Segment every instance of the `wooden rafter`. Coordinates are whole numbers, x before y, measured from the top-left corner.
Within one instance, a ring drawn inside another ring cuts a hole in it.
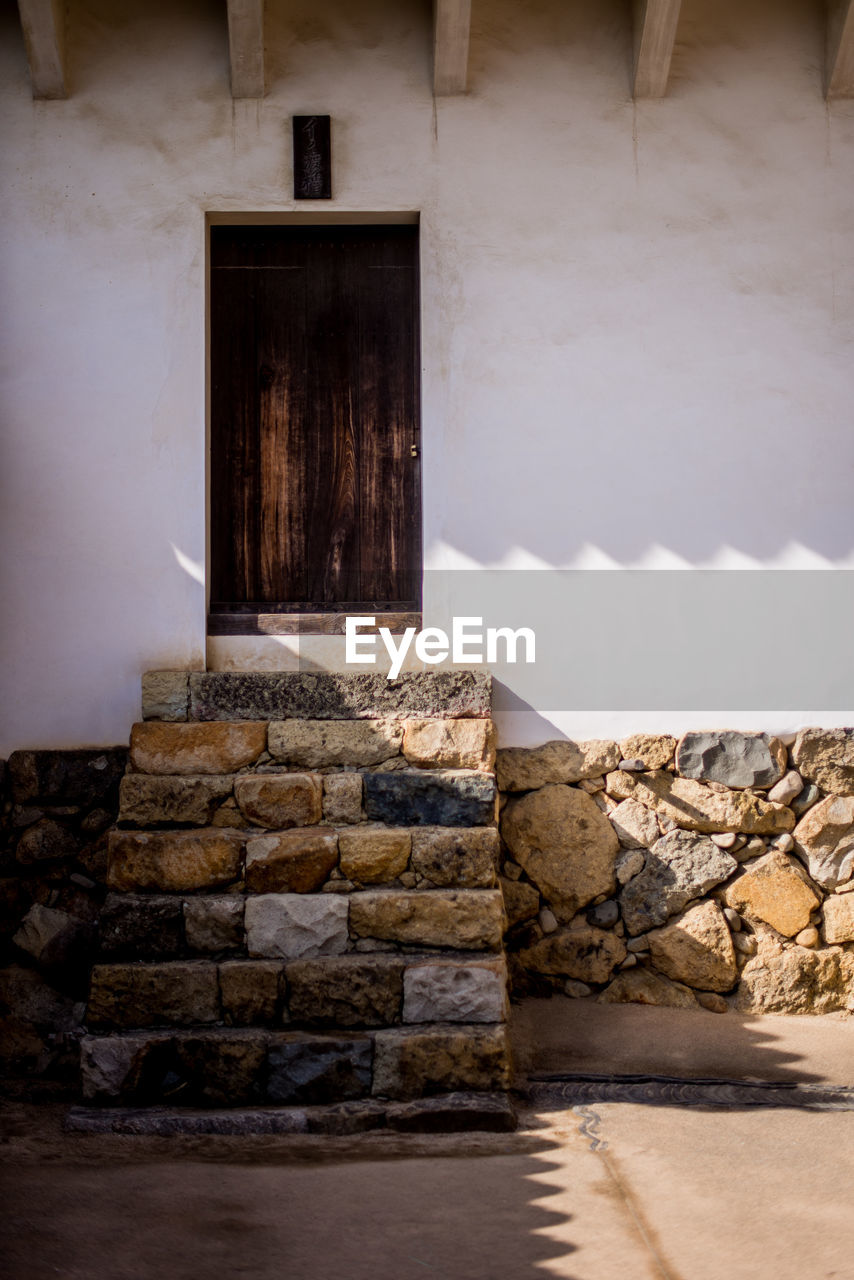
[[[827,97],[854,97],[854,0],[839,0],[829,8],[828,21],[827,82]]]
[[[661,98],[666,92],[680,9],[681,0],[636,0],[635,11],[633,97],[638,98]]]
[[[61,0],[17,0],[25,43],[34,99],[64,99],[67,95],[64,50],[64,5]]]
[[[471,0],[434,0],[434,95],[445,96],[464,93],[467,87],[467,78],[470,31]]]
[[[264,96],[265,88],[264,31],[264,0],[227,0],[230,60],[231,90],[233,98],[260,98]]]

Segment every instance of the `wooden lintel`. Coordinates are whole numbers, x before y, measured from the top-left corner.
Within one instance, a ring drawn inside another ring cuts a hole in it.
[[[854,97],[854,0],[839,0],[830,5],[828,13],[828,31],[826,93],[828,98],[841,97]]]
[[[662,98],[666,93],[680,9],[681,0],[636,0],[635,9],[633,97],[638,98]]]
[[[232,98],[263,98],[265,90],[264,25],[264,0],[227,0],[230,60],[231,90]]]
[[[64,50],[64,3],[60,0],[17,0],[26,49],[32,86],[33,97],[37,99],[63,99],[67,97]]]
[[[434,0],[434,96],[447,96],[464,93],[467,87],[467,79],[470,32],[471,0]]]

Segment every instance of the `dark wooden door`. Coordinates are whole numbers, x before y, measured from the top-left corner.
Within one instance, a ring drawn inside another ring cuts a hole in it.
[[[419,426],[418,244],[415,226],[245,227],[211,227],[211,608],[213,612],[416,610],[420,607],[421,544]]]

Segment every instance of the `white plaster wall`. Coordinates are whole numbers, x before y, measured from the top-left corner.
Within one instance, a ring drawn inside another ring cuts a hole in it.
[[[1,754],[21,747],[122,742],[138,712],[138,677],[143,668],[205,665],[205,215],[212,211],[291,211],[290,115],[315,111],[333,116],[334,210],[420,210],[422,229],[424,531],[428,567],[833,567],[854,566],[852,403],[854,115],[852,103],[823,103],[823,6],[812,0],[684,0],[670,94],[665,101],[633,105],[628,94],[631,33],[622,0],[475,0],[469,95],[432,102],[429,5],[416,0],[298,0],[268,5],[268,95],[261,103],[230,101],[224,5],[217,0],[70,0],[68,25],[70,100],[33,103],[13,5],[4,7],[0,31],[2,101],[3,441],[3,630]],[[663,709],[637,714],[504,715],[504,740],[686,725]],[[775,730],[818,715],[825,724],[854,718],[853,704],[789,711],[783,688]],[[822,624],[798,618],[794,600],[791,617],[769,619],[769,642],[785,645],[791,628]],[[730,724],[751,716],[733,707]]]

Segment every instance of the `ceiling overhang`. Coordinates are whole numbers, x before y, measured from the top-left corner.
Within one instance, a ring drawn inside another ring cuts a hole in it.
[[[631,89],[634,99],[654,99],[666,96],[682,0],[634,0],[634,54]],[[64,47],[64,0],[18,0],[34,99],[61,99],[69,96]],[[472,0],[433,0],[433,93],[438,98],[467,93]],[[226,0],[227,10],[231,90],[233,98],[263,98],[265,89],[264,0]],[[831,0],[828,8],[825,89],[827,99],[854,97],[854,0]]]

